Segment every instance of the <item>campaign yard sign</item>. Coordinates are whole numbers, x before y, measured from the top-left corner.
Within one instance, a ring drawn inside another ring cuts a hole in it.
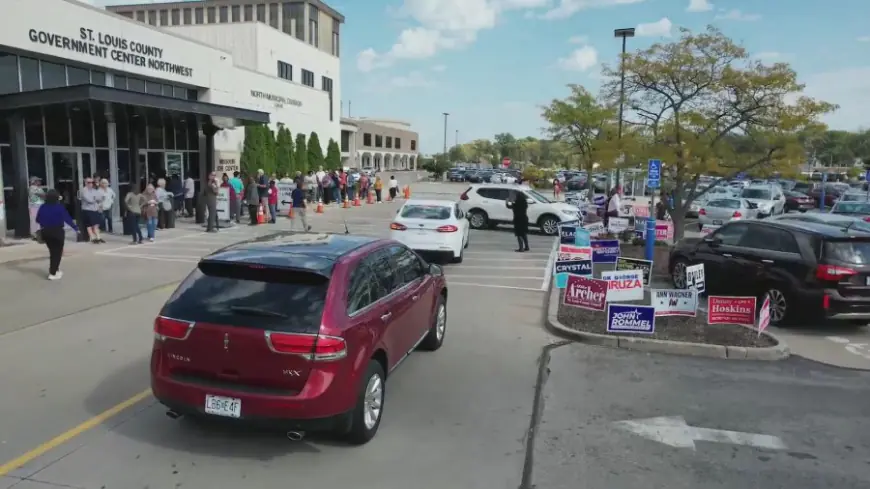
[[[593,250],[593,263],[605,263],[612,264],[616,263],[620,253],[620,243],[618,239],[611,240],[594,240],[590,243]]]
[[[674,229],[672,221],[657,221],[655,226],[656,236],[656,240],[663,241],[672,241],[674,237]]]
[[[655,309],[655,315],[664,317],[671,316],[678,316],[695,317],[698,303],[698,292],[695,290],[661,290],[657,289],[651,291],[652,304]]]
[[[559,222],[557,225],[558,227],[571,226],[577,226],[581,224],[581,221],[578,219],[573,219],[575,220],[563,221]]]
[[[557,261],[584,260],[592,260],[593,251],[591,247],[581,247],[570,245],[560,245],[558,250]]]
[[[576,228],[574,236],[575,238],[573,244],[578,247],[591,247],[591,235],[589,231],[585,229],[581,228]]]
[[[571,226],[567,225],[559,227],[560,239],[560,244],[565,245],[575,245],[575,238],[576,226]]]
[[[627,218],[623,218],[611,217],[608,222],[608,226],[609,230],[613,233],[617,233],[622,232],[629,228],[630,224],[630,220]]]
[[[605,271],[601,273],[601,279],[608,282],[607,302],[618,302],[644,300],[643,272],[640,270],[625,270],[623,271]]]
[[[590,235],[593,238],[597,237],[602,234],[607,230],[602,222],[597,222],[584,225],[582,228],[586,230]]]
[[[652,265],[652,261],[646,260],[622,257],[621,256],[617,258],[615,270],[617,271],[634,270],[641,270],[643,273],[643,285],[647,287],[650,283]]]
[[[766,295],[761,307],[759,314],[758,323],[758,329],[759,335],[769,326],[770,322],[770,299],[769,295]]]
[[[597,311],[604,311],[606,307],[606,300],[608,283],[606,281],[577,275],[568,275],[567,284],[563,300],[563,305]]]
[[[724,324],[733,324],[754,327],[756,316],[756,297],[710,296],[708,299],[708,315],[707,322],[709,325]]]
[[[686,267],[686,283],[687,289],[691,289],[695,290],[700,294],[706,291],[704,266],[702,262],[701,264],[692,265]]]
[[[608,304],[607,309],[607,331],[611,333],[619,333],[652,334],[655,332],[655,308],[651,306],[623,305],[618,304]]]
[[[585,276],[593,275],[593,264],[592,260],[572,260],[570,261],[557,261],[555,265],[556,273],[560,274],[564,273]]]

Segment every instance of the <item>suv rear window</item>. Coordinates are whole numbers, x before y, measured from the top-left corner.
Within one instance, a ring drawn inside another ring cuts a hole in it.
[[[452,208],[443,206],[433,205],[407,205],[402,208],[401,217],[405,218],[439,220],[445,220],[450,218],[452,212]]]
[[[164,306],[161,315],[182,320],[284,332],[315,334],[319,332],[329,281],[326,277],[303,271],[294,271],[235,264],[201,263],[199,267],[183,282]]]
[[[847,241],[825,241],[823,247],[823,256],[827,259],[834,260],[840,262],[861,265],[870,264],[870,240],[851,240]]]

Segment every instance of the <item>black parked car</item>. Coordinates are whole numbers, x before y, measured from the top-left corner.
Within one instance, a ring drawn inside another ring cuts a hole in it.
[[[827,319],[846,320],[863,325],[870,323],[870,233],[846,226],[787,220],[733,221],[703,238],[687,238],[680,241],[670,254],[669,269],[675,288],[686,288],[686,267],[693,264],[704,263],[706,288],[710,295],[743,296],[757,296],[759,309],[766,294],[771,300],[771,324],[784,325],[798,321]]]
[[[461,182],[465,181],[466,175],[466,170],[460,169],[451,169],[448,173],[448,177],[449,181],[454,182]]]

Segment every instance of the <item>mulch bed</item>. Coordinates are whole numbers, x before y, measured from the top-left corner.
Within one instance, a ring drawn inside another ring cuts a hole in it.
[[[707,325],[705,312],[699,311],[696,317],[656,317],[654,334],[620,335],[607,332],[607,313],[566,306],[561,301],[565,290],[561,290],[559,297],[558,320],[565,326],[578,331],[613,336],[634,337],[739,347],[774,347],[776,343],[771,337],[764,335],[759,336],[757,331],[744,326],[734,325]],[[621,302],[621,304],[650,305],[650,291],[646,290],[644,301]],[[600,276],[600,270],[595,270],[596,279]]]

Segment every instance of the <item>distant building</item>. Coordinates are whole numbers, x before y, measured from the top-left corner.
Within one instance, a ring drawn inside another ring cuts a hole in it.
[[[409,123],[395,120],[366,118],[341,118],[341,147],[343,166],[378,171],[405,170],[417,170],[419,157],[418,133],[412,130]]]

